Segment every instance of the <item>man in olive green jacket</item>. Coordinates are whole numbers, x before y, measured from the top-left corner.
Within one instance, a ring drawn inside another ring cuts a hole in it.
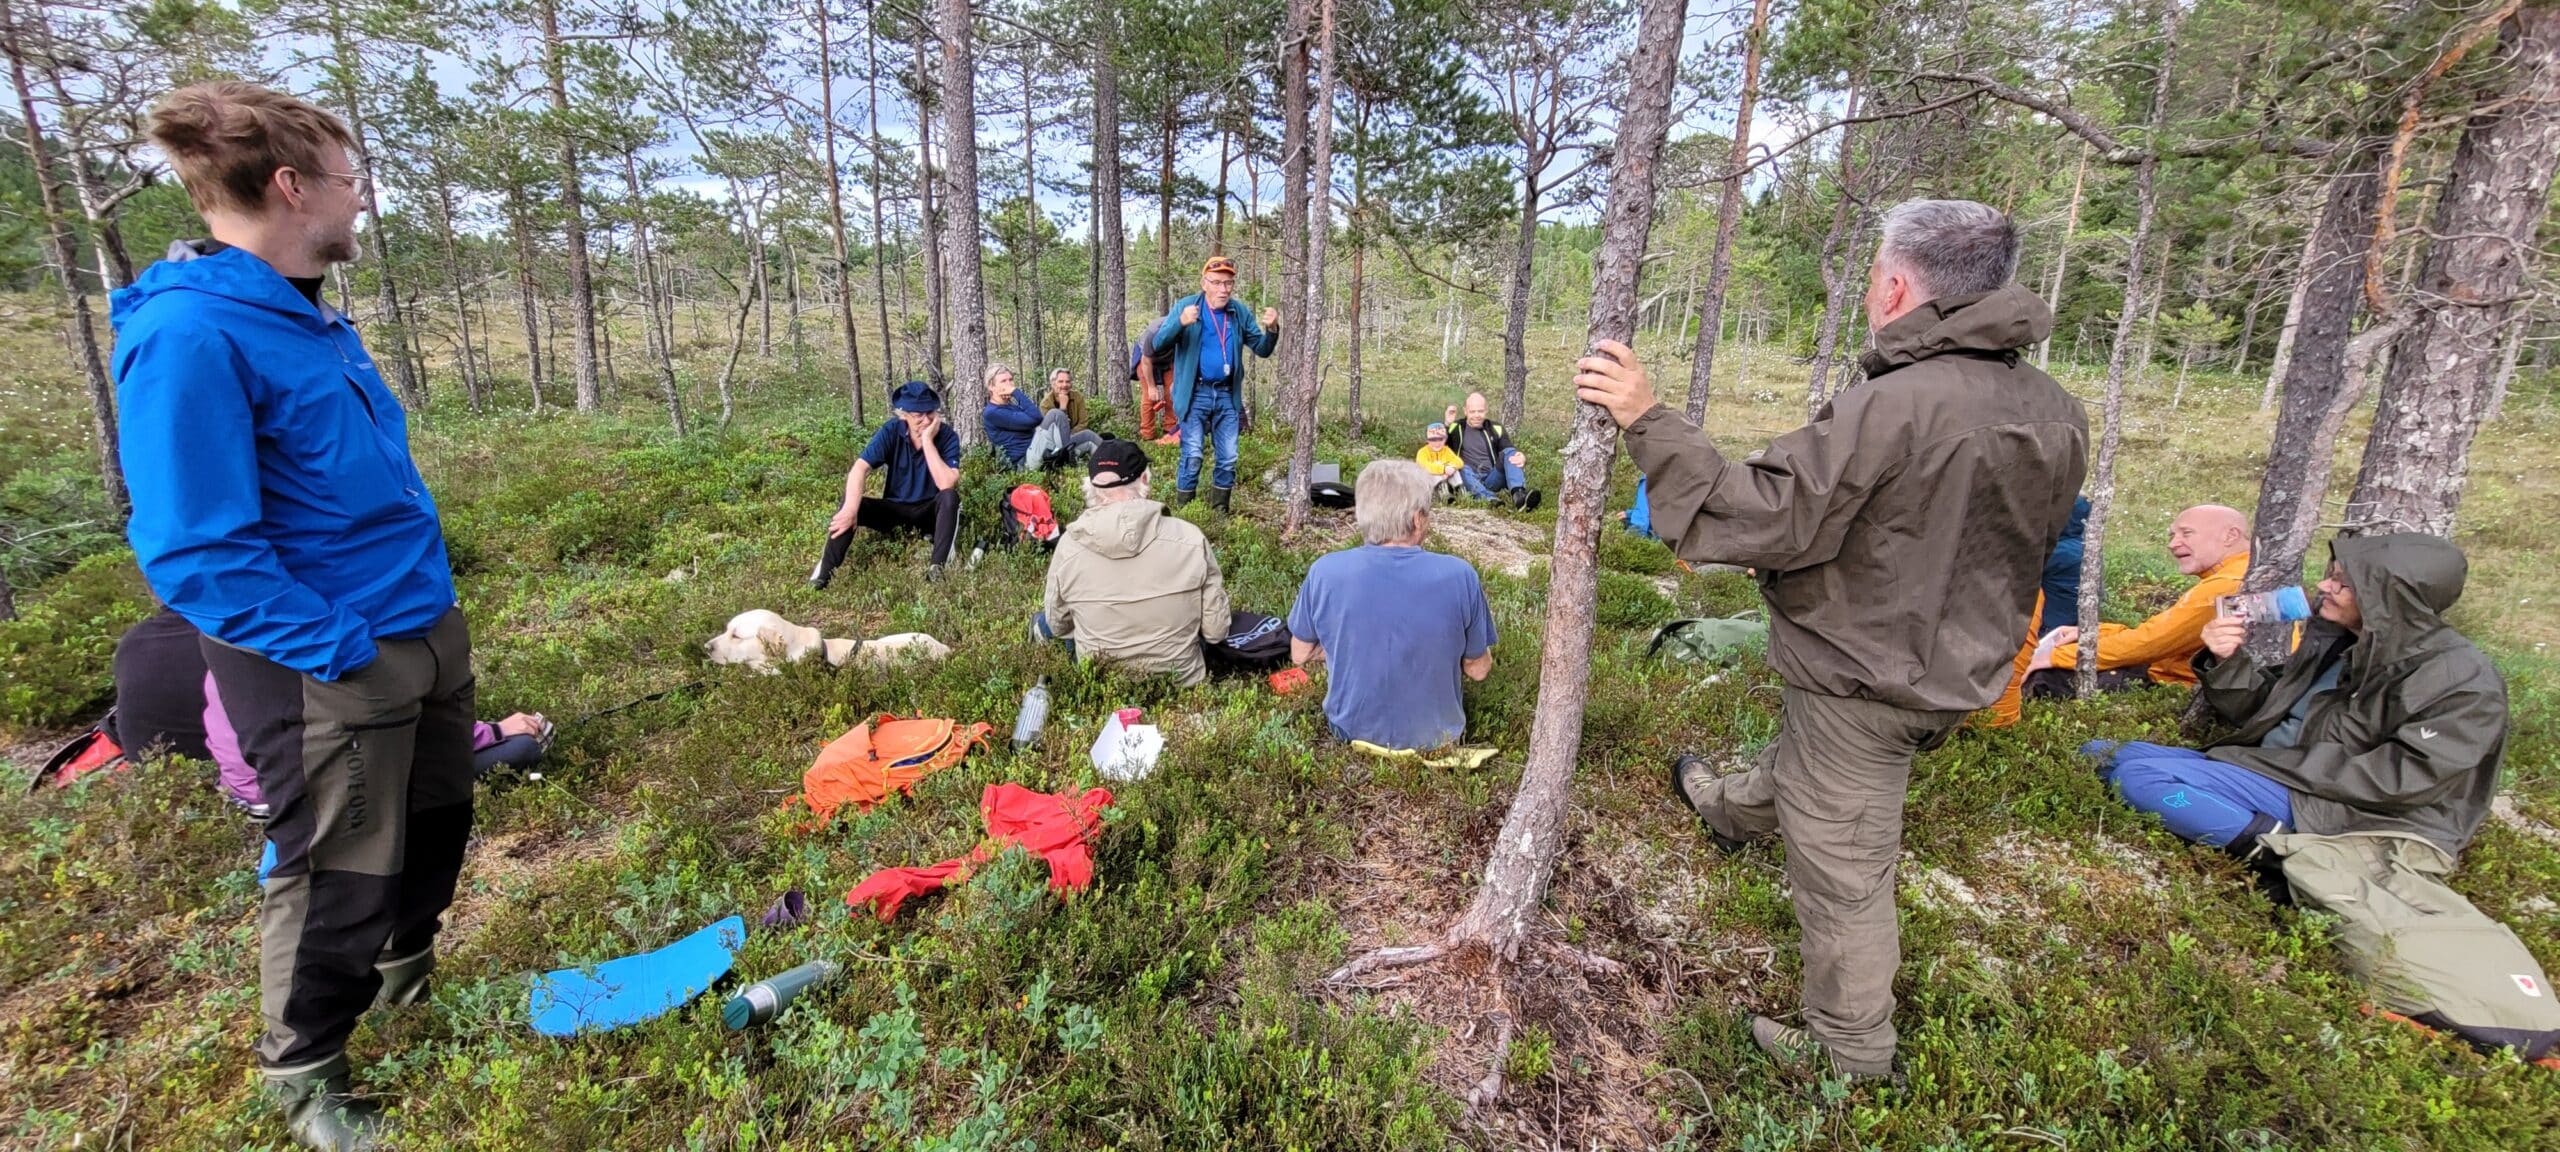
[[[2201,752],[2137,743],[2111,749],[2106,774],[2138,808],[2175,813],[2170,830],[2247,857],[2267,833],[2357,834],[2394,833],[2419,837],[2457,858],[2489,814],[2507,728],[2504,681],[2487,657],[2441,618],[2463,591],[2468,564],[2458,547],[2437,536],[2402,533],[2336,539],[2316,618],[2303,626],[2299,644],[2283,663],[2261,663],[2244,647],[2245,620],[2222,616],[2206,626],[2199,656],[2204,700],[2235,731]],[[2206,828],[2215,812],[2236,829]]]
[[[2048,554],[2064,528],[2085,473],[2087,419],[2081,404],[2019,354],[2049,334],[2052,315],[2035,294],[2010,282],[2019,249],[2015,226],[1996,210],[1969,201],[1909,201],[1888,213],[1865,300],[1875,347],[1862,361],[1868,377],[1752,460],[1733,460],[1655,399],[1631,350],[1609,342],[1580,362],[1580,398],[1608,409],[1648,482],[1654,528],[1684,560],[1748,565],[1758,571],[1770,621],[1769,661],[1785,682],[1779,736],[1750,771],[1720,778],[1702,758],[1680,757],[1671,784],[1725,847],[1781,833],[1790,845],[1785,868],[1802,931],[1806,1030],[1755,1017],[1754,1041],[1784,1064],[1804,1065],[1823,1052],[1842,1075],[1891,1075],[1896,1041],[1891,986],[1900,959],[1893,879],[1911,760],[2001,693]]]

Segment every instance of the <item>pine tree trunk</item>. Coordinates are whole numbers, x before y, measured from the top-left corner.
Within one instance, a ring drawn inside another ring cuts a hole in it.
[[[949,285],[944,254],[945,223],[942,217],[948,205],[937,211],[937,181],[932,163],[932,127],[936,104],[947,98],[939,95],[928,63],[927,48],[929,30],[920,27],[915,48],[915,76],[919,97],[917,110],[919,202],[919,221],[925,253],[925,282],[927,313],[926,352],[926,376],[937,390],[945,388],[944,353],[947,338]]]
[[[890,383],[899,381],[896,360],[897,338],[890,322],[882,201],[887,197],[881,162],[883,140],[879,127],[879,63],[877,49],[876,13],[866,4],[865,34],[867,101],[869,136],[865,146],[870,159],[869,193],[872,247],[871,254],[881,346],[882,372]],[[857,407],[857,423],[862,419],[863,408]]]
[[[2057,249],[2055,265],[2047,295],[2048,310],[2058,317],[2060,313],[2062,293],[2065,282],[2070,252],[2082,203],[2090,145],[2083,140],[2076,165],[2072,196],[2066,217],[2065,231]],[[2049,368],[2049,358],[2053,339],[2050,335],[2038,347],[2038,366],[2041,371]]]
[[[2080,633],[2094,637],[2100,633],[2104,531],[2115,493],[2115,464],[2123,432],[2124,401],[2135,317],[2140,310],[2146,272],[2144,264],[2157,211],[2157,154],[2147,154],[2137,166],[2135,184],[2137,215],[2124,273],[2126,289],[2111,352],[2102,410],[2102,430],[2090,482],[2091,509],[2085,522],[2077,620]],[[2156,67],[2151,95],[2148,139],[2158,141],[2167,117],[2168,93],[2178,47],[2181,9],[2171,4],[2163,18],[2161,59]],[[2097,644],[2081,644],[2077,668],[2077,695],[2086,700],[2097,693]]]
[[[1849,157],[1852,145],[1848,129],[1844,128],[1842,143],[1842,191],[1835,204],[1835,212],[1822,245],[1819,268],[1825,288],[1824,312],[1817,328],[1815,348],[1810,368],[1806,407],[1809,419],[1819,412],[1827,400],[1830,375],[1837,350],[1844,311],[1848,308],[1854,274],[1848,266],[1847,233],[1851,220],[1851,200],[1846,190],[1850,171]],[[1861,93],[1852,88],[1848,103],[1854,117]]]
[[[1726,157],[1727,177],[1720,187],[1715,237],[1711,251],[1707,282],[1697,304],[1690,387],[1684,413],[1692,424],[1703,424],[1710,394],[1713,365],[1722,326],[1722,312],[1733,263],[1733,243],[1745,197],[1741,171],[1749,158],[1749,135],[1759,91],[1759,76],[1771,5],[1770,0],[1754,0],[1752,20],[1745,37],[1742,85],[1731,144]]]
[[[1279,47],[1279,59],[1283,133],[1281,159],[1283,193],[1280,217],[1280,301],[1286,323],[1304,323],[1306,318],[1298,314],[1309,295],[1307,270],[1310,86],[1315,0],[1287,0]],[[1296,391],[1301,380],[1299,365],[1305,342],[1283,338],[1278,348],[1276,378],[1283,418],[1294,422]],[[1293,525],[1298,505],[1294,497],[1288,503]],[[1293,470],[1292,488],[1305,487]],[[1250,393],[1250,380],[1241,392]]]
[[[1133,404],[1128,373],[1121,370],[1119,356],[1130,335],[1127,323],[1127,257],[1123,225],[1123,193],[1120,145],[1120,106],[1116,54],[1119,16],[1115,0],[1094,0],[1096,37],[1093,67],[1095,128],[1094,164],[1097,187],[1097,241],[1101,249],[1101,333],[1111,352],[1104,360],[1109,375],[1108,398],[1116,408],[1126,410]]]
[[[2531,315],[2530,306],[2516,308],[2502,336],[2497,369],[2492,382],[2483,422],[2493,422],[2499,419],[2520,365],[2525,335]]]
[[[1022,339],[1022,371],[1046,380],[1046,361],[1041,319],[1041,298],[1039,276],[1040,227],[1044,220],[1039,204],[1035,148],[1036,130],[1031,49],[1025,46],[1021,59],[1024,94],[1023,114],[1026,205],[1026,241],[1020,273],[1025,284],[1022,300],[1018,303],[1019,323],[1026,331]]]
[[[384,145],[379,141],[369,142],[359,83],[363,76],[363,59],[359,46],[351,39],[343,8],[333,1],[329,15],[335,60],[332,73],[346,122],[358,145],[354,159],[364,177],[364,210],[375,263],[381,324],[389,338],[394,380],[404,403],[414,409],[424,406],[419,367],[407,355],[405,336],[406,324],[398,294],[396,275],[380,210],[376,183],[376,154]]]
[[[2362,372],[2350,376],[2345,363],[2351,327],[2362,299],[2363,255],[2375,229],[2383,143],[2377,138],[2356,149],[2330,179],[2297,275],[2292,325],[2277,373],[2279,405],[2254,514],[2255,529],[2251,561],[2243,588],[2255,592],[2299,582],[2330,480],[2337,422],[2330,415],[2341,395],[2362,395]]]
[[[632,203],[634,280],[640,286],[644,316],[644,341],[649,359],[657,371],[675,436],[682,439],[687,433],[681,391],[672,361],[673,332],[662,326],[657,299],[657,283],[649,240],[644,189],[633,152],[624,152],[626,178]]]
[[[23,0],[0,0],[0,45],[8,55],[22,134],[38,196],[49,260],[47,264],[63,302],[63,333],[67,350],[80,367],[89,396],[93,439],[99,462],[102,490],[119,518],[130,511],[130,499],[121,467],[114,393],[95,334],[89,297],[78,270],[77,253],[61,201],[51,148],[43,133],[27,70],[27,50],[13,5]]]
[[[538,289],[534,274],[534,250],[525,214],[528,210],[521,187],[509,186],[507,212],[516,248],[516,276],[521,318],[526,344],[528,383],[530,387],[533,411],[539,415],[544,405],[545,361],[543,355],[542,323],[537,311]]]
[[[843,206],[842,177],[837,148],[837,126],[834,118],[832,42],[827,7],[830,0],[813,0],[813,24],[817,32],[821,89],[821,136],[827,172],[826,187],[831,239],[838,272],[837,313],[845,344],[849,373],[849,412],[857,427],[867,422],[864,383],[851,288],[850,252]]]
[[[1523,168],[1522,205],[1506,303],[1504,338],[1504,387],[1501,413],[1503,422],[1515,429],[1521,425],[1525,412],[1527,379],[1526,330],[1529,316],[1540,205],[1537,174],[1545,163],[1533,144]]]
[[[956,390],[978,388],[988,360],[988,327],[983,286],[975,122],[974,18],[969,0],[938,0],[942,49],[941,101],[945,119],[945,247],[949,268],[948,283]],[[964,447],[974,447],[984,435],[976,419],[951,420]]]
[[[1596,620],[1597,554],[1619,431],[1603,409],[1578,402],[1562,470],[1538,690],[1524,773],[1470,908],[1450,931],[1451,942],[1479,942],[1505,960],[1515,959],[1531,931],[1564,842],[1563,828],[1581,743]],[[1632,341],[1641,264],[1653,215],[1659,160],[1667,130],[1686,0],[1645,0],[1630,67],[1630,88],[1619,123],[1596,264],[1588,335],[1591,341]]]
[[[68,173],[94,249],[95,265],[103,292],[110,293],[132,282],[135,272],[115,214],[91,164],[93,148],[84,117],[74,114],[79,104],[64,79],[62,62],[48,52],[43,60],[45,76],[58,108],[57,122],[66,151]],[[44,30],[49,40],[54,33],[48,23]]]
[[[1284,535],[1292,535],[1304,524],[1310,508],[1311,471],[1316,447],[1318,403],[1321,389],[1322,340],[1326,308],[1326,258],[1330,234],[1330,204],[1336,87],[1335,0],[1300,0],[1301,5],[1316,4],[1317,46],[1320,62],[1320,78],[1312,107],[1299,106],[1313,122],[1312,155],[1304,167],[1305,184],[1292,183],[1289,190],[1305,200],[1300,212],[1306,224],[1304,296],[1284,296],[1288,310],[1280,319],[1292,328],[1284,343],[1294,350],[1295,379],[1288,404],[1292,441]],[[1293,75],[1303,101],[1303,76]]]
[[[1158,314],[1167,313],[1174,298],[1170,236],[1176,173],[1177,111],[1169,88],[1161,126],[1161,149],[1158,197],[1159,210],[1158,253],[1159,293]]]
[[[2525,7],[2501,28],[2501,55],[2508,71],[2503,96],[2466,124],[2438,205],[2423,270],[2407,291],[2414,317],[2395,345],[2345,520],[2363,529],[2451,535],[2467,475],[2470,446],[2489,407],[2501,333],[2526,300],[2526,278],[2560,154],[2560,9]]]
[[[571,126],[563,43],[558,16],[558,0],[542,0],[540,11],[544,41],[544,62],[549,100],[556,123],[561,184],[558,202],[563,218],[572,338],[575,344],[575,409],[582,413],[597,410],[602,399],[598,375],[596,319],[582,193],[582,169]]]

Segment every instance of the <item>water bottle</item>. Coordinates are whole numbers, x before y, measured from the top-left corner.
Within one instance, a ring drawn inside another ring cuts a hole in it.
[[[840,974],[842,967],[832,962],[816,960],[749,986],[725,1002],[722,1011],[723,1023],[731,1030],[740,1030],[769,1021],[787,1004],[807,989],[826,982]]]
[[[1036,742],[1045,724],[1049,708],[1050,699],[1044,677],[1039,679],[1023,698],[1013,732],[1012,742],[1016,748],[1026,747]]]
[[[2307,598],[2299,586],[2288,585],[2270,591],[2229,595],[2216,598],[2217,615],[2223,617],[2237,616],[2255,623],[2295,622],[2309,619],[2311,611]]]

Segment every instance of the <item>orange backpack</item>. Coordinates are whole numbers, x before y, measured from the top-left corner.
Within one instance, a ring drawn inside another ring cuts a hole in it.
[[[855,727],[827,745],[804,775],[804,791],[784,804],[804,803],[821,822],[831,819],[840,807],[850,803],[857,812],[867,811],[895,792],[911,795],[916,781],[958,763],[974,745],[984,742],[993,729],[984,723],[961,727],[948,718],[902,718],[883,713]]]

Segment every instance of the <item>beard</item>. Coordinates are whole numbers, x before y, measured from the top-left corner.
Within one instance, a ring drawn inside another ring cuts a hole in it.
[[[321,238],[314,253],[323,263],[338,264],[353,262],[358,258],[360,250],[354,230],[351,225]]]

